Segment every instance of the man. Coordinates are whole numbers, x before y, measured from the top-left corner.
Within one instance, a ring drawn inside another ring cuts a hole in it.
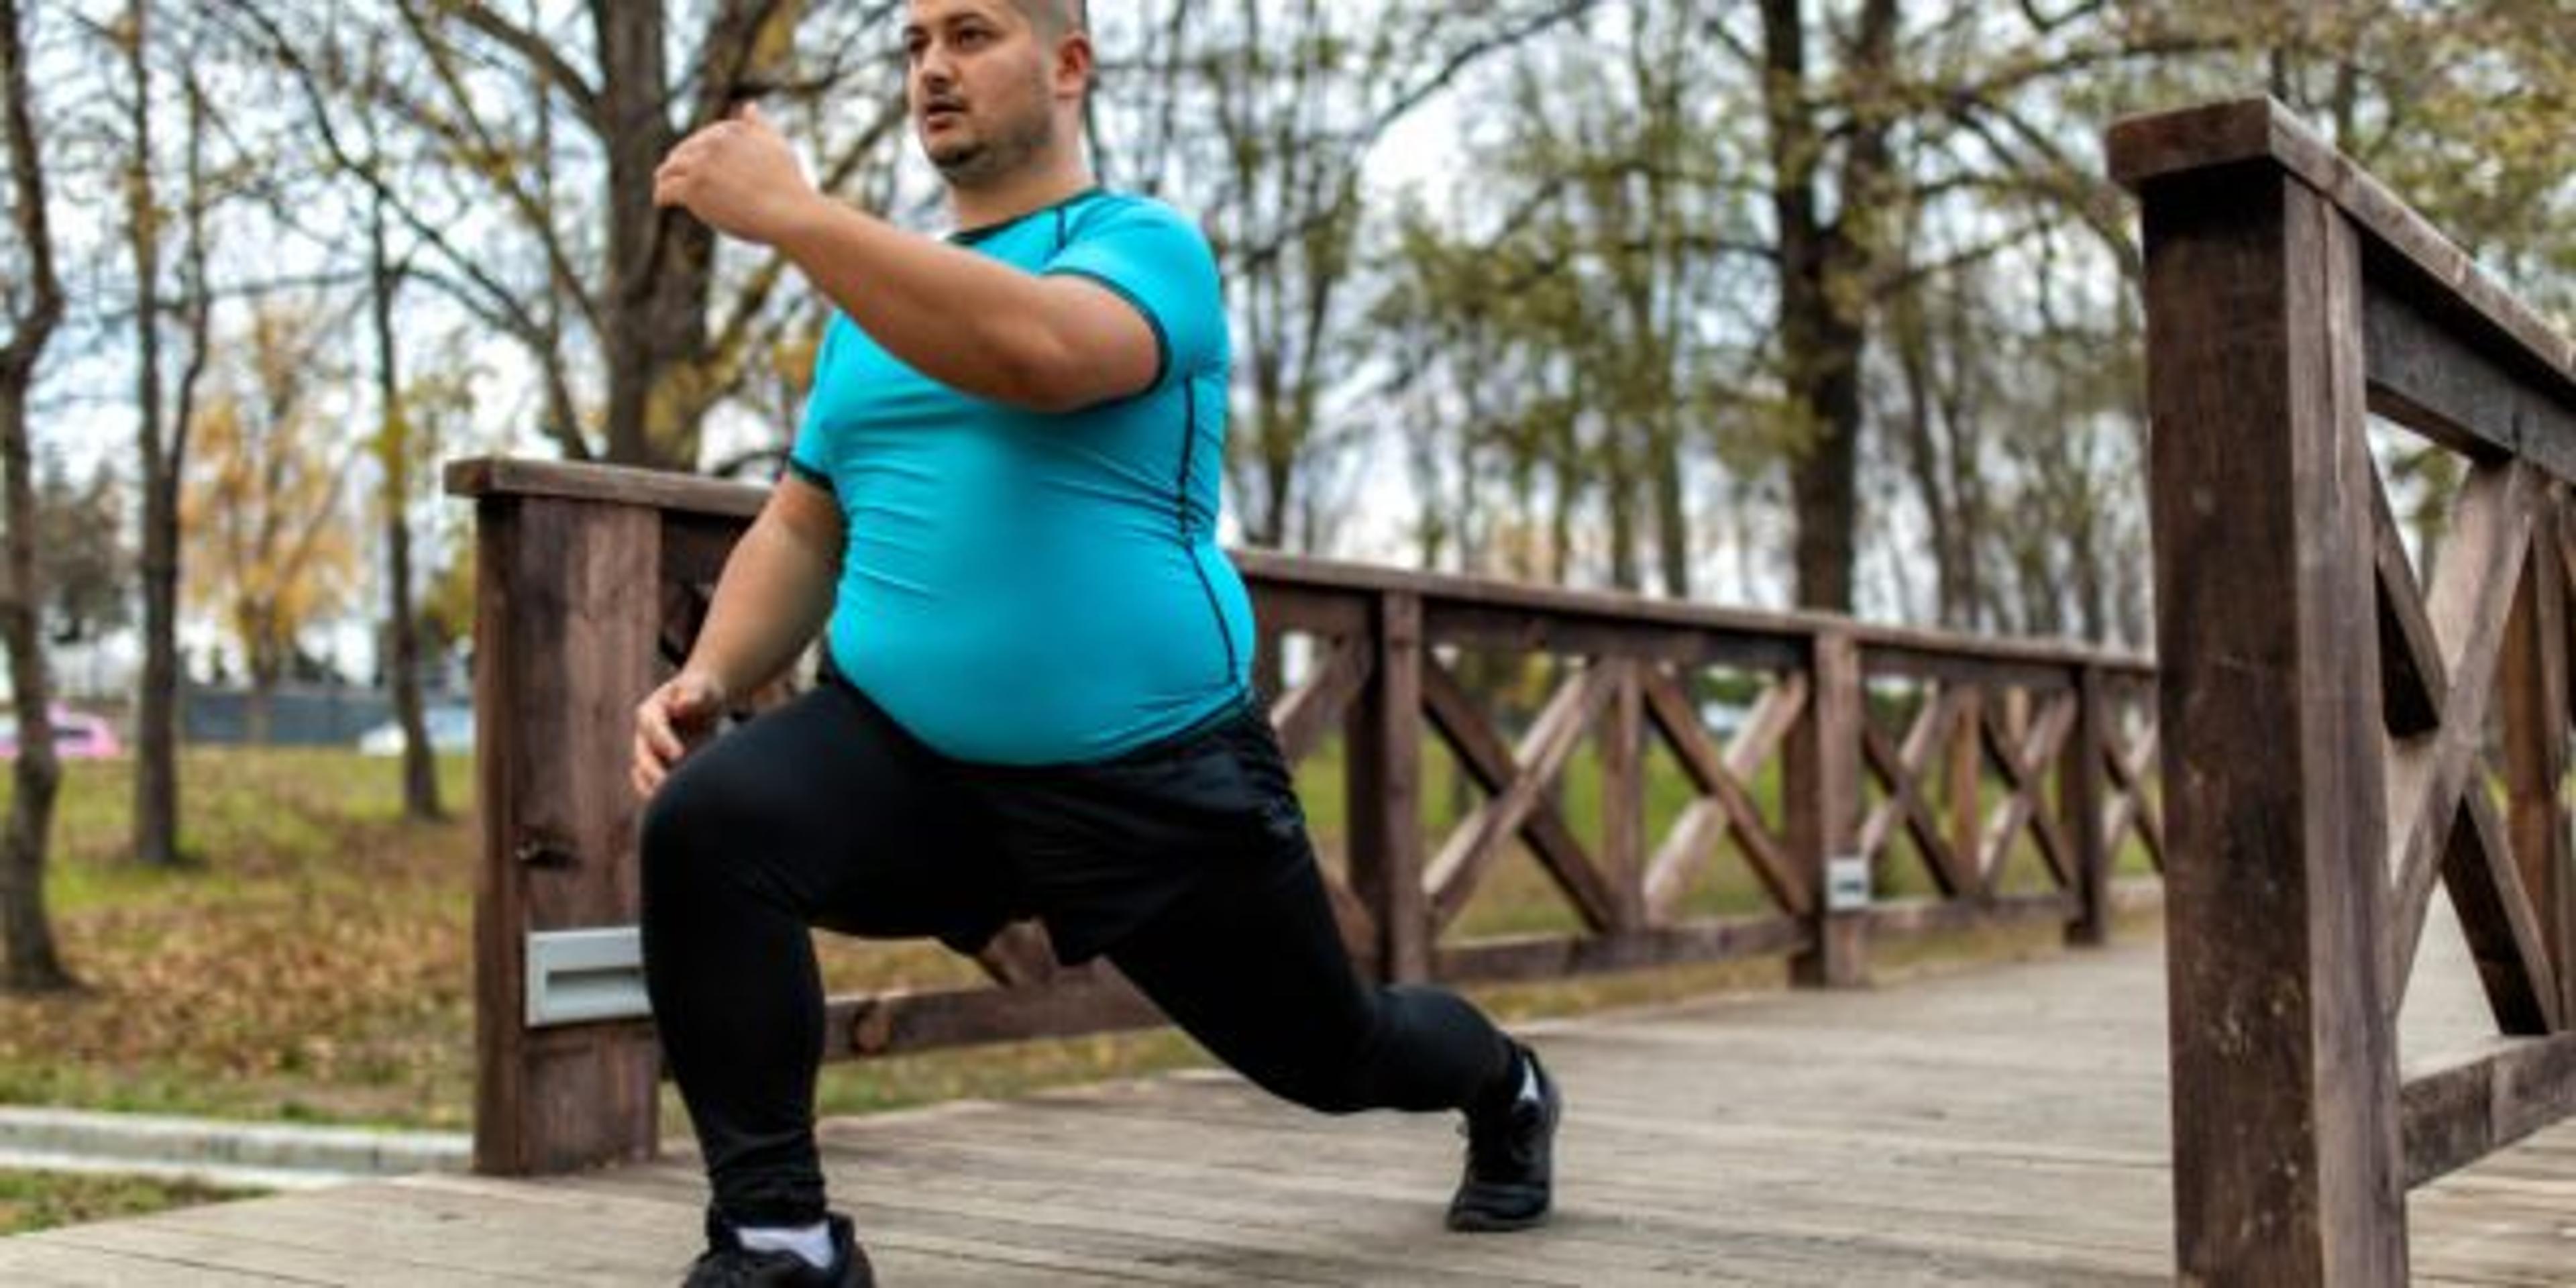
[[[1217,269],[1204,238],[1174,210],[1095,186],[1079,146],[1093,59],[1078,0],[911,0],[904,32],[909,106],[919,142],[946,182],[959,231],[944,241],[909,234],[817,195],[779,135],[750,110],[683,141],[656,173],[656,200],[791,258],[836,306],[789,469],[730,559],[691,658],[638,708],[633,780],[644,796],[644,945],[651,1004],[711,1176],[708,1248],[687,1282],[842,1285],[873,1282],[847,1218],[827,1213],[811,1120],[823,1007],[808,926],[870,936],[933,936],[969,952],[1015,918],[1038,916],[1065,962],[1103,955],[1196,1040],[1261,1086],[1317,1110],[1465,1110],[1470,1156],[1447,1221],[1458,1230],[1518,1229],[1545,1217],[1559,1097],[1534,1057],[1448,991],[1364,985],[1341,946],[1286,766],[1250,686],[1254,634],[1246,591],[1215,541],[1229,354]],[[692,752],[729,700],[778,675],[823,630],[825,680],[796,701]]]

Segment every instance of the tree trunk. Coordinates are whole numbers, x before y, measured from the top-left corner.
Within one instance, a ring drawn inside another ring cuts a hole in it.
[[[370,224],[370,269],[381,417],[380,451],[383,473],[383,523],[389,558],[387,596],[388,675],[396,715],[404,733],[402,764],[405,817],[421,821],[440,817],[435,764],[423,716],[419,671],[419,632],[412,602],[411,544],[407,513],[410,496],[411,433],[402,403],[393,334],[392,307],[398,284],[397,271],[386,256],[384,206],[380,196],[372,206]]]
[[[1875,244],[1868,222],[1879,214],[1888,168],[1886,110],[1863,99],[1851,104],[1839,191],[1840,215],[1830,225],[1820,217],[1820,175],[1825,136],[1808,95],[1803,7],[1800,0],[1764,0],[1765,100],[1773,167],[1773,201],[1779,241],[1779,331],[1790,402],[1804,418],[1807,441],[1790,468],[1796,527],[1794,558],[1799,606],[1838,612],[1851,611],[1857,503],[1858,438],[1862,427],[1861,369],[1867,336],[1864,294]],[[1898,15],[1895,0],[1868,0],[1858,23],[1844,81],[1863,94],[1882,84],[1889,70]]]
[[[51,695],[38,615],[32,475],[22,381],[11,380],[0,392],[0,460],[5,460],[6,594],[0,596],[0,642],[5,642],[16,701],[19,745],[13,767],[13,794],[4,834],[0,834],[0,937],[6,940],[6,963],[0,986],[12,991],[50,991],[72,986],[53,939],[44,894],[51,824],[60,777],[49,713]],[[0,0],[0,8],[13,7],[10,0]],[[15,13],[4,14],[13,29]]]
[[[14,788],[5,833],[0,833],[0,959],[0,989],[48,992],[73,986],[53,940],[44,887],[52,816],[60,776],[49,716],[50,692],[37,607],[43,601],[35,561],[36,519],[26,407],[39,359],[64,313],[65,301],[54,263],[43,165],[32,112],[23,33],[16,0],[0,0],[0,135],[5,135],[13,184],[14,232],[25,248],[29,282],[23,296],[12,293],[11,336],[0,352],[0,525],[5,525],[5,563],[0,563],[0,645],[5,643],[18,711],[20,749],[13,766]]]
[[[142,504],[141,561],[144,655],[137,711],[132,847],[134,860],[148,867],[172,867],[179,863],[175,763],[175,628],[178,554],[174,438],[164,414],[160,328],[162,320],[160,230],[154,179],[150,45],[153,7],[148,0],[130,0],[127,56],[133,96],[130,107],[131,155],[128,177],[129,235],[136,277],[137,391]]]
[[[593,0],[591,7],[601,66],[600,100],[608,165],[610,244],[608,284],[603,303],[609,385],[608,458],[619,463],[687,469],[696,466],[696,425],[682,420],[669,381],[704,349],[714,243],[708,226],[684,213],[653,206],[652,172],[680,137],[667,108],[672,99],[665,54],[666,26],[663,4]]]

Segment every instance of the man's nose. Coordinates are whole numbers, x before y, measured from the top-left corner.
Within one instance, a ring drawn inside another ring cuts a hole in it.
[[[951,87],[955,80],[953,64],[939,46],[935,44],[923,51],[914,72],[921,88],[925,93],[943,91]]]

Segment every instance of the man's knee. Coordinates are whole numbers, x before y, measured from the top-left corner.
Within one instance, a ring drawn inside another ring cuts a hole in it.
[[[1343,1115],[1385,1107],[1380,1068],[1387,1018],[1382,1006],[1373,1008],[1363,1023],[1344,1026],[1318,1026],[1303,1033],[1296,1046],[1263,1063],[1268,1067],[1244,1069],[1245,1073],[1271,1093],[1320,1113]]]
[[[646,803],[639,826],[639,852],[646,884],[666,887],[704,874],[712,865],[707,851],[724,837],[739,832],[739,794],[727,790],[721,772],[706,772],[714,767],[684,761]]]

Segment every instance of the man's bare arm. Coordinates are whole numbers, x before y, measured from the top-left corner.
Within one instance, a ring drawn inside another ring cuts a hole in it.
[[[736,695],[752,692],[781,673],[822,628],[831,610],[846,523],[831,494],[792,474],[774,489],[769,501],[730,554],[705,621],[689,657],[680,671],[637,705],[631,780],[639,796],[651,796],[697,738],[707,733]]]
[[[1141,313],[1103,286],[1077,278],[1040,276],[890,224],[824,197],[811,187],[784,138],[749,108],[742,115],[703,129],[676,148],[655,173],[656,204],[682,206],[727,235],[781,249],[846,314],[890,353],[933,379],[976,396],[1035,410],[1064,411],[1138,393],[1156,377],[1160,343]]]

